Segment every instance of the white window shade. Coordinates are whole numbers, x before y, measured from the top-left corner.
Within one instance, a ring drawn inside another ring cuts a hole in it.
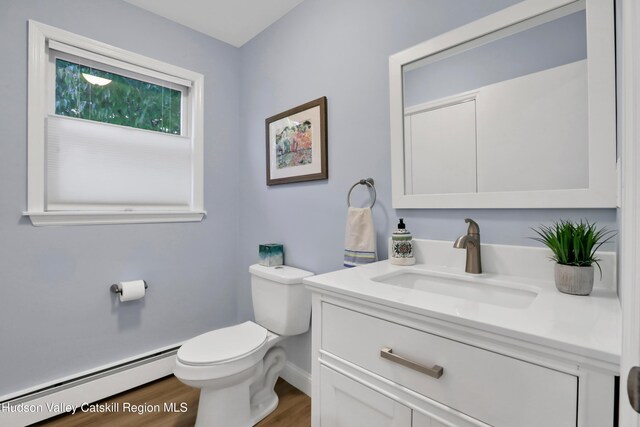
[[[183,211],[191,210],[193,178],[192,143],[191,138],[50,115],[47,119],[47,166],[46,211],[123,211]]]

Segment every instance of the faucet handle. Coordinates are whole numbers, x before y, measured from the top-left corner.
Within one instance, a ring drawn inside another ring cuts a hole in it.
[[[467,234],[480,234],[479,230],[479,226],[474,220],[470,218],[466,218],[464,222],[469,224]]]

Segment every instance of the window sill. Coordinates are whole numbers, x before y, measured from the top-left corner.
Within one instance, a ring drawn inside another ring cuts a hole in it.
[[[82,212],[77,211],[73,212],[23,212],[23,216],[28,216],[34,226],[88,225],[109,224],[129,224],[152,223],[197,222],[201,221],[206,214],[206,211],[153,211],[119,212],[91,211]]]

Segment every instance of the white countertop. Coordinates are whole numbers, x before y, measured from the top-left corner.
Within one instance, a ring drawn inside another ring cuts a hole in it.
[[[621,313],[619,301],[615,292],[609,288],[595,287],[590,296],[576,296],[563,294],[556,290],[552,277],[548,280],[509,276],[492,273],[477,275],[467,274],[460,268],[422,264],[411,267],[394,266],[386,261],[314,276],[303,280],[314,291],[325,291],[349,296],[417,314],[487,331],[493,333],[557,349],[611,364],[619,365],[621,349]],[[479,280],[495,280],[517,283],[518,287],[535,289],[538,294],[527,308],[511,308],[387,284],[371,280],[375,277],[395,272],[403,269],[427,270],[439,274],[454,274]]]

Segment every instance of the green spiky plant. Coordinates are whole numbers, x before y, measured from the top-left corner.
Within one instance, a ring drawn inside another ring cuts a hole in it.
[[[531,228],[536,233],[540,236],[531,238],[546,245],[554,253],[550,258],[560,264],[585,267],[596,263],[602,278],[602,271],[599,263],[600,259],[595,256],[597,250],[615,236],[615,232],[608,230],[604,227],[598,228],[595,223],[590,223],[586,220],[578,222],[573,222],[569,220],[562,220],[554,223],[552,226],[541,226],[537,229]]]

